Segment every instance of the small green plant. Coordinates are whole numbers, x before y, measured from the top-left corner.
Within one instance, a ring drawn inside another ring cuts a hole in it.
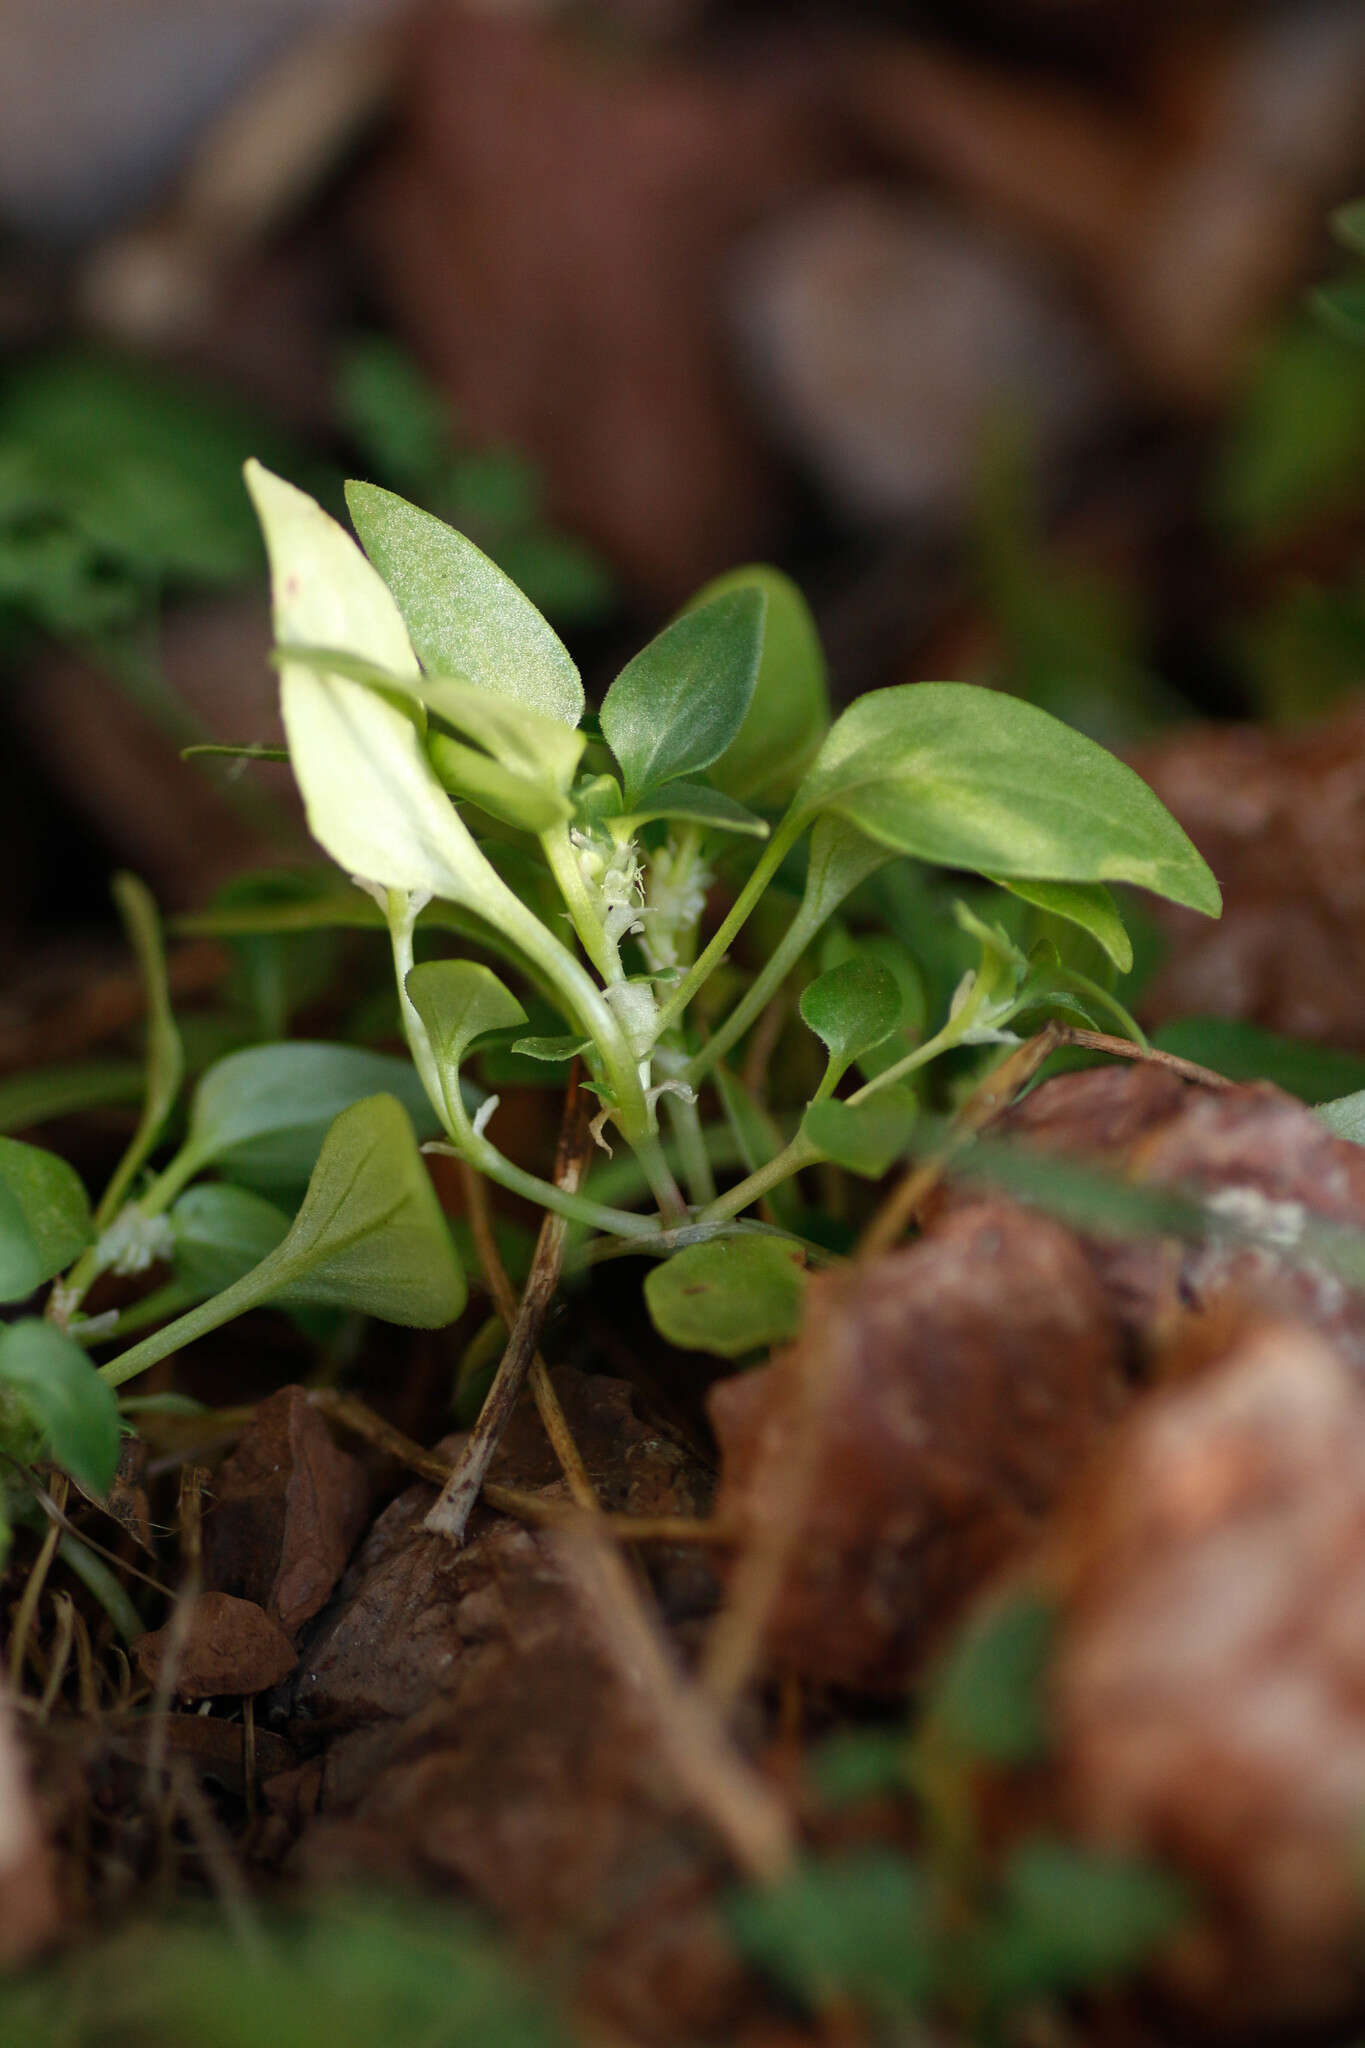
[[[147,984],[149,1025],[142,1115],[124,1158],[94,1207],[70,1167],[38,1147],[0,1138],[0,1297],[19,1304],[53,1281],[45,1316],[14,1323],[0,1342],[0,1442],[22,1468],[46,1453],[95,1494],[108,1486],[118,1445],[114,1390],[192,1339],[256,1305],[353,1310],[430,1328],[453,1321],[465,1302],[464,1269],[417,1150],[425,1140],[575,1226],[580,1260],[631,1249],[659,1260],[645,1291],[658,1327],[676,1341],[736,1358],[796,1328],[807,1257],[827,1257],[838,1217],[801,1194],[801,1178],[880,1177],[913,1140],[925,1072],[951,1055],[993,1059],[1026,1017],[1102,1018],[1135,1032],[1108,984],[1132,955],[1109,882],[1134,882],[1211,915],[1220,907],[1214,878],[1180,829],[1132,771],[1040,710],[984,689],[942,682],[877,691],[831,722],[818,640],[800,594],[774,569],[746,569],[714,582],[621,671],[592,719],[570,654],[530,600],[464,536],[384,489],[352,485],[350,507],[367,554],[305,494],[254,464],[247,477],[268,541],[287,748],[316,838],[349,879],[341,894],[264,889],[219,912],[220,928],[263,935],[347,921],[385,926],[411,1063],[351,1046],[286,1040],[241,1046],[206,1066],[181,1113],[185,1064],[152,903],[130,877],[116,891]],[[614,1157],[585,1190],[539,1176],[501,1150],[490,1127],[499,1072],[566,1077],[577,1060],[593,1100],[592,1134]],[[729,1062],[761,1020],[782,1022],[797,998],[780,1102],[764,1103]],[[96,1278],[156,1271],[160,1283],[117,1313],[85,1314]],[[976,873],[999,886],[946,912],[920,884],[929,868]],[[844,915],[854,898],[896,910],[878,929]],[[742,966],[731,950],[751,916],[765,943]],[[919,904],[918,958],[895,932]],[[453,931],[460,955],[417,956]],[[866,885],[898,875],[902,886],[875,900]],[[718,880],[729,907],[707,912]]]

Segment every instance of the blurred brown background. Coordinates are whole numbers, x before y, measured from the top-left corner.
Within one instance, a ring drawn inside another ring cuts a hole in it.
[[[531,564],[593,686],[704,577],[756,555],[783,561],[817,606],[838,694],[931,674],[1017,687],[1117,744],[1142,738],[1180,711],[1283,717],[1330,704],[1365,668],[1358,576],[1365,393],[1360,364],[1303,312],[1304,290],[1333,267],[1326,215],[1365,180],[1365,9],[1356,1],[956,0],[956,4],[741,4],[741,0],[434,0],[417,8],[383,0],[9,0],[0,24],[0,650],[5,676],[0,955],[13,974],[71,921],[99,920],[108,865],[135,865],[171,904],[193,903],[241,865],[298,853],[286,789],[184,767],[176,744],[199,728],[234,741],[273,736],[262,579],[253,561],[142,550],[126,615],[92,621],[87,584],[120,575],[118,517],[90,526],[88,469],[112,460],[108,409],[88,388],[56,433],[63,390],[31,382],[77,348],[231,406],[237,441],[272,451],[311,489],[354,469],[404,488],[422,471],[450,517],[466,502],[515,563]],[[86,497],[55,514],[13,452],[55,435]],[[122,445],[112,490],[165,498],[155,463]]]

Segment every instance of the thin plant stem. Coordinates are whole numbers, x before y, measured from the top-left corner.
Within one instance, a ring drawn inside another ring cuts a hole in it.
[[[789,815],[778,826],[725,918],[696,961],[661,1006],[658,1020],[661,1031],[666,1029],[682,1015],[696,994],[724,958],[733,940],[762,896],[774,874],[805,826],[806,819]]]
[[[17,1611],[10,1645],[9,1666],[10,1683],[16,1695],[21,1691],[29,1638],[42,1594],[62,1533],[60,1524],[54,1520],[48,1526],[37,1558],[27,1578]]]
[[[693,1203],[699,1207],[715,1199],[716,1189],[713,1169],[695,1098],[678,1096],[671,1091],[664,1099],[686,1185]]]

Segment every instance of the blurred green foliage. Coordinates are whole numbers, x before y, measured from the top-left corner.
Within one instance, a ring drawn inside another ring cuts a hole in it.
[[[397,343],[373,335],[353,342],[341,358],[337,381],[338,410],[343,424],[378,480],[433,513],[475,541],[548,617],[561,625],[591,625],[611,609],[615,596],[609,572],[591,550],[554,527],[545,512],[539,478],[533,466],[509,446],[474,448],[462,445],[450,408],[441,393]]]

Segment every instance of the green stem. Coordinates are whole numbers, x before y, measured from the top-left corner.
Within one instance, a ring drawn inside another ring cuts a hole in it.
[[[664,1098],[688,1192],[694,1204],[703,1205],[716,1199],[716,1185],[695,1099],[684,1098],[671,1093]]]
[[[271,1254],[250,1272],[206,1302],[184,1314],[99,1368],[100,1376],[116,1387],[193,1341],[270,1298],[289,1283],[288,1263]]]
[[[614,983],[625,979],[618,948],[605,930],[585,880],[566,825],[560,824],[540,836],[540,843],[584,950],[605,982]]]
[[[463,1133],[454,1137],[452,1148],[454,1154],[498,1184],[536,1204],[589,1228],[641,1242],[655,1238],[660,1230],[659,1220],[597,1202],[586,1196],[571,1194],[516,1166],[489,1141],[474,1134],[467,1122]],[[642,1162],[641,1177],[645,1178]]]
[[[786,979],[835,906],[811,916],[804,902],[785,935],[736,1007],[688,1063],[680,1077],[696,1086],[755,1022]]]
[[[702,1209],[694,1220],[700,1225],[727,1220],[760,1200],[773,1189],[805,1168],[817,1163],[823,1155],[799,1130],[782,1152]]]

